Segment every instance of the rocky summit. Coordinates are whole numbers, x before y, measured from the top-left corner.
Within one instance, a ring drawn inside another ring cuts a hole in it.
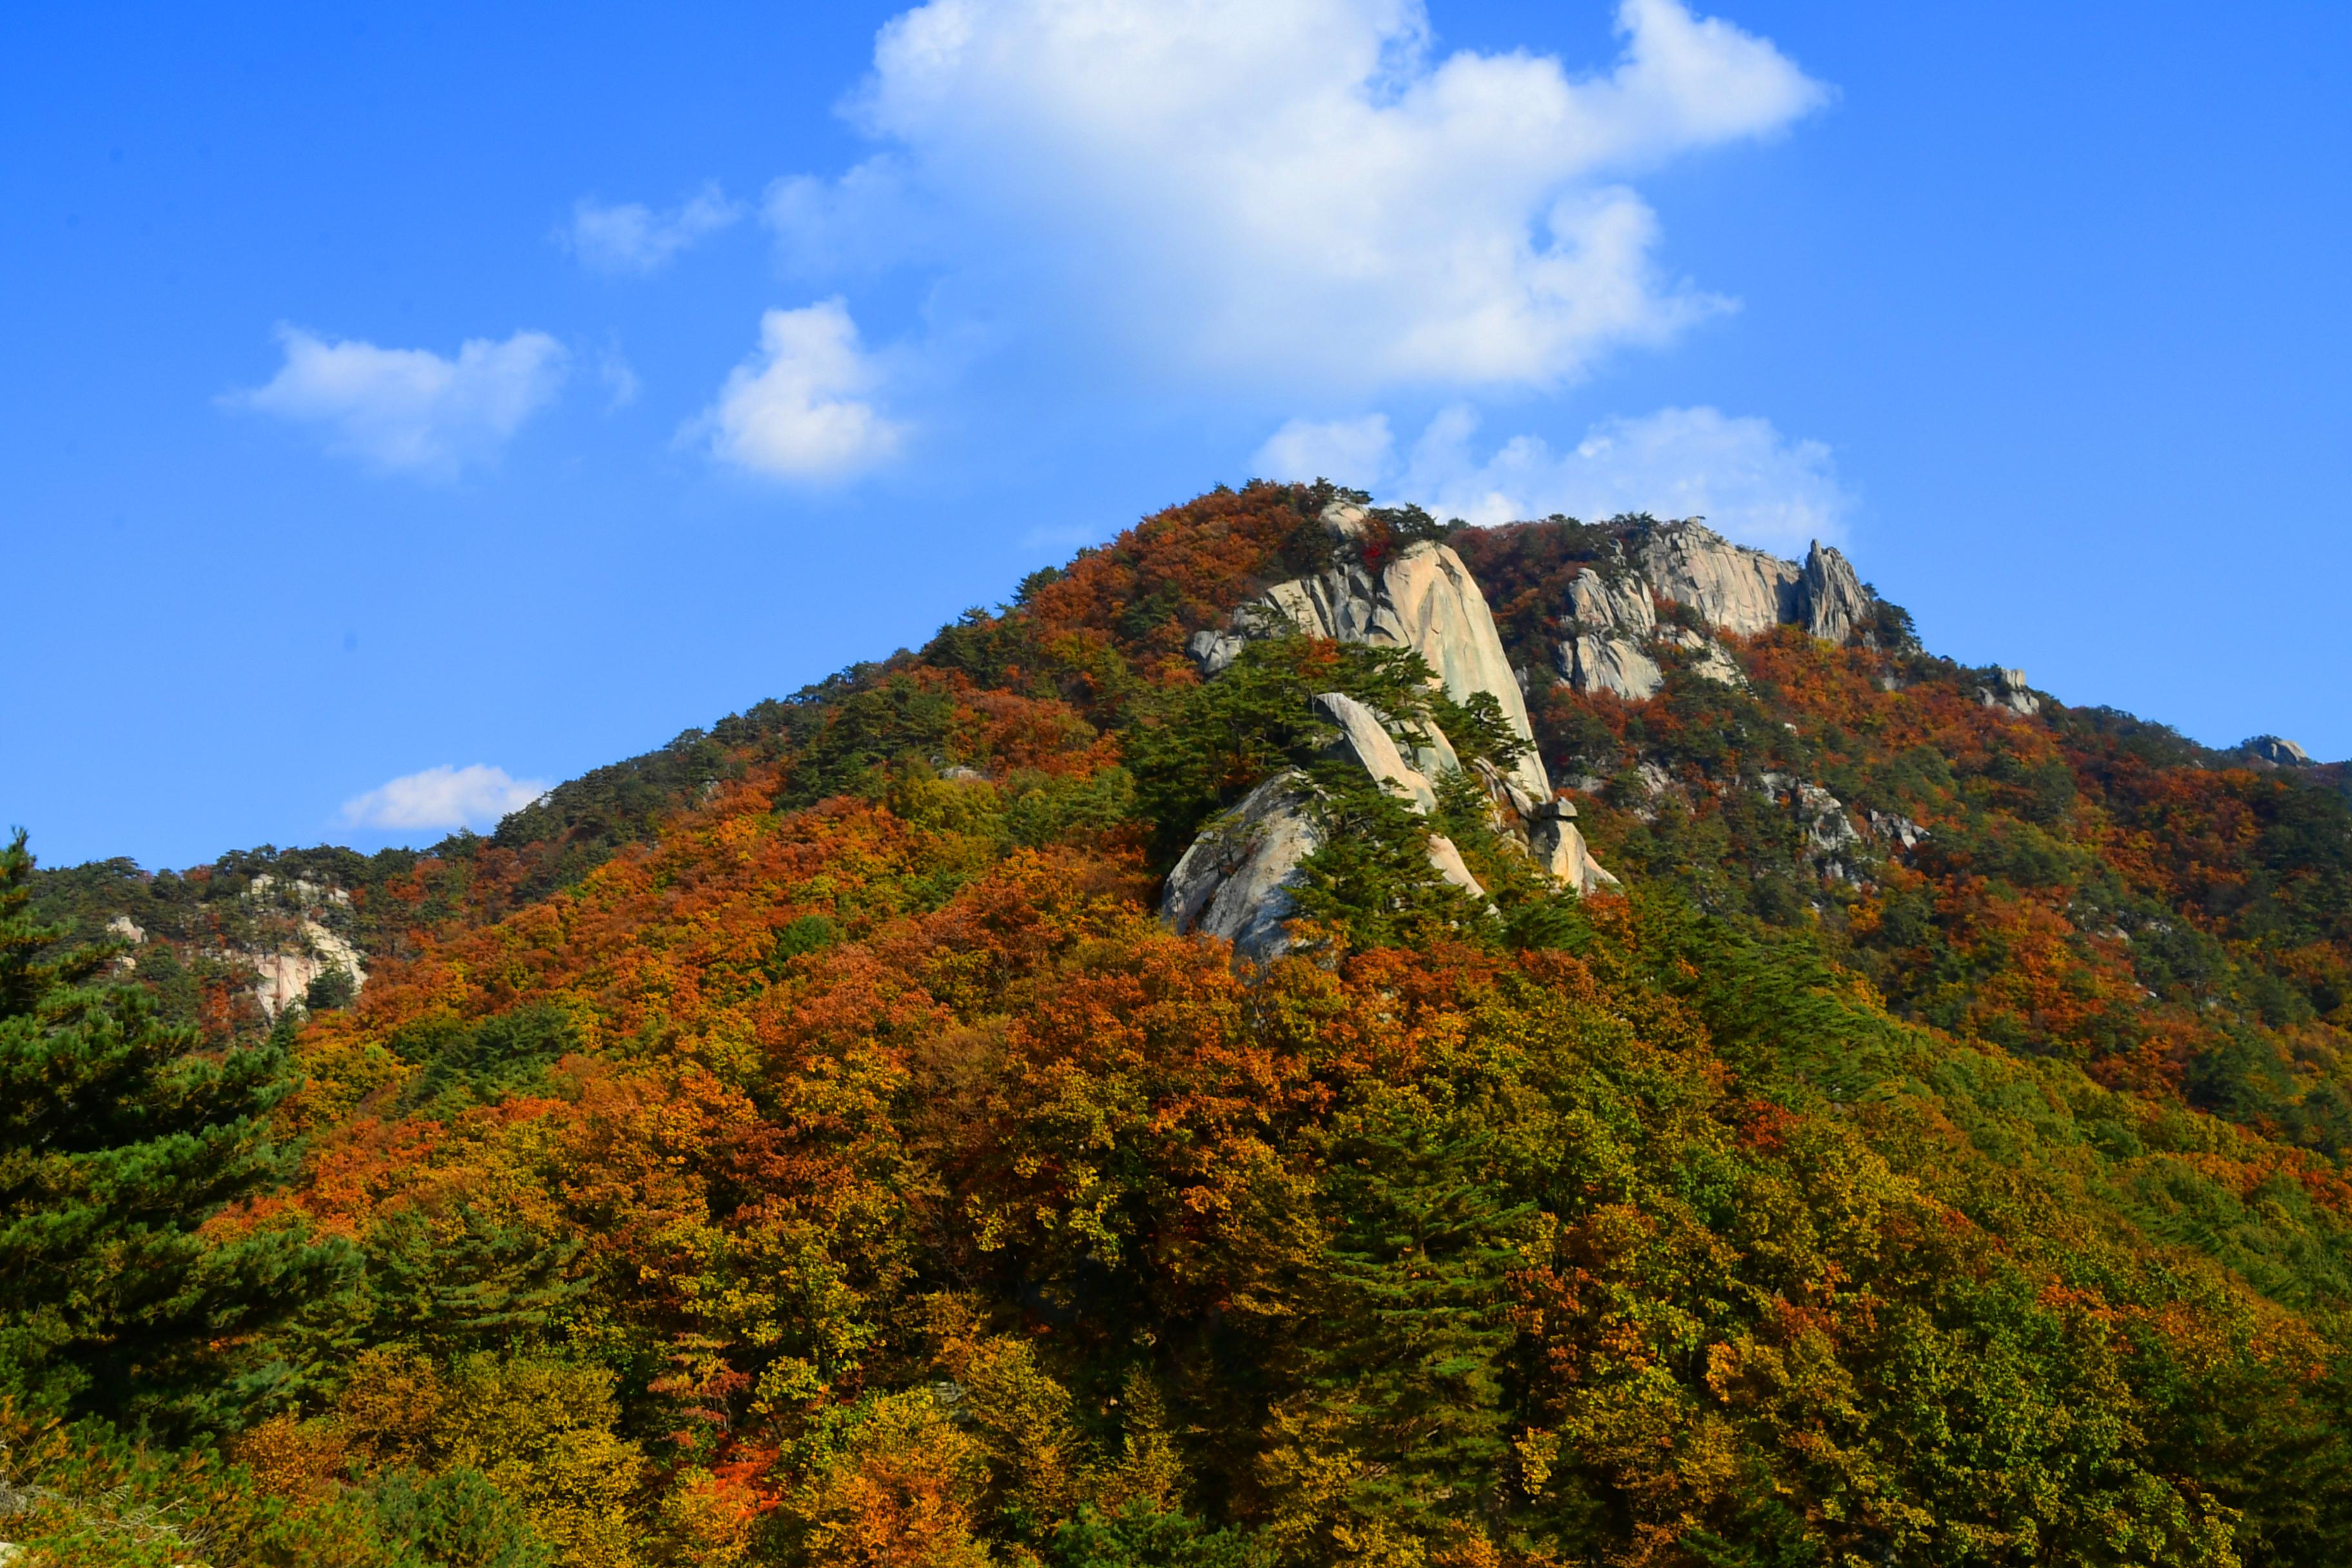
[[[2352,802],[2346,766],[2266,734],[2226,749],[1934,652],[1833,547],[1792,562],[1648,515],[1468,528],[1333,486],[1254,484],[1167,508],[904,649],[564,784],[498,826],[421,849],[253,848],[181,870],[34,865],[38,830],[0,858],[0,1536],[30,1564],[940,1565],[943,1568],[1548,1568],[1569,1564],[2332,1564],[2352,1560]]]
[[[1485,597],[1461,558],[1444,543],[1424,538],[1385,552],[1366,552],[1369,510],[1359,502],[1335,501],[1316,521],[1332,546],[1334,561],[1320,574],[1278,582],[1234,610],[1226,628],[1198,633],[1190,646],[1208,679],[1220,676],[1251,637],[1286,636],[1409,650],[1423,660],[1432,679],[1457,704],[1486,697],[1526,749],[1506,769],[1480,760],[1471,764],[1496,829],[1548,877],[1582,895],[1616,880],[1592,858],[1572,820],[1573,805],[1555,802],[1521,693]],[[1161,909],[1178,931],[1202,931],[1234,942],[1238,956],[1261,962],[1288,950],[1293,893],[1307,858],[1321,843],[1313,822],[1313,789],[1304,776],[1292,770],[1268,779],[1195,840],[1169,875]],[[1334,753],[1426,816],[1438,804],[1431,775],[1460,773],[1465,765],[1441,726],[1428,721],[1410,731],[1413,763],[1406,763],[1392,720],[1340,691],[1315,696],[1316,709],[1335,725]],[[1432,834],[1430,862],[1448,882],[1478,898],[1486,894],[1444,835]]]

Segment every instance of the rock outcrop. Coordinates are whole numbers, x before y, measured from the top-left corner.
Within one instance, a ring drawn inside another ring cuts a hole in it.
[[[1211,628],[1199,631],[1190,639],[1189,652],[1204,675],[1213,677],[1230,666],[1244,646],[1245,638],[1237,633]]]
[[[1740,636],[1754,636],[1780,624],[1804,624],[1803,572],[1794,563],[1748,547],[1736,545],[1693,520],[1652,528],[1636,547],[1636,560],[1654,591],[1675,603],[1689,605],[1710,626]]]
[[[252,965],[257,977],[254,994],[265,1015],[274,1020],[289,1005],[305,1001],[311,983],[337,969],[351,976],[354,992],[365,984],[366,973],[359,953],[345,939],[314,919],[304,918],[299,923],[300,945],[287,950],[243,952],[237,955]]]
[[[264,1014],[274,1021],[288,1005],[305,1001],[311,983],[337,970],[351,977],[353,995],[365,984],[367,974],[361,952],[320,917],[351,908],[350,893],[299,879],[286,883],[265,872],[254,877],[242,895],[249,901],[292,915],[292,927],[274,948],[232,949],[223,955],[249,964],[257,974],[254,994]]]
[[[1657,663],[1637,645],[1626,639],[1583,634],[1560,645],[1560,670],[1578,692],[1605,692],[1632,702],[1644,701],[1664,689],[1664,676]]]
[[[1848,815],[1843,803],[1825,787],[1774,771],[1762,773],[1761,784],[1777,798],[1783,798],[1805,833],[1801,857],[1820,874],[1832,880],[1857,883],[1863,879],[1852,853],[1863,843],[1863,835]],[[1905,823],[1916,837],[1926,837],[1915,825]]]
[[[1161,904],[1161,916],[1180,932],[1201,932],[1232,942],[1237,955],[1263,963],[1282,953],[1290,944],[1286,923],[1293,913],[1300,864],[1321,842],[1313,822],[1311,788],[1303,773],[1290,769],[1260,784],[1235,807],[1207,826],[1169,875]]]
[[[1291,942],[1286,924],[1294,912],[1302,864],[1323,840],[1315,815],[1315,786],[1305,773],[1291,768],[1259,784],[1236,807],[1212,822],[1189,847],[1167,879],[1160,913],[1178,931],[1197,931],[1226,939],[1241,957],[1263,963],[1286,951]],[[1428,776],[1408,760],[1377,711],[1351,697],[1337,692],[1317,696],[1314,707],[1338,731],[1330,752],[1352,763],[1422,816],[1434,811],[1437,794]],[[1486,895],[1449,837],[1432,832],[1426,840],[1429,862],[1444,879],[1482,900]],[[1453,754],[1441,734],[1423,754]],[[1571,853],[1589,863],[1580,837]]]
[[[1713,637],[1659,621],[1654,599],[1686,606],[1714,632],[1750,637],[1779,625],[1801,626],[1810,635],[1842,644],[1864,635],[1874,620],[1873,597],[1841,552],[1815,542],[1802,565],[1725,540],[1695,520],[1653,525],[1630,540],[1629,556],[1616,563],[1587,568],[1570,582],[1560,616],[1571,634],[1557,647],[1558,677],[1580,692],[1609,692],[1629,701],[1643,701],[1664,689],[1664,675],[1652,649],[1661,643],[1688,649],[1687,669],[1702,678],[1744,689],[1745,676],[1733,654]]]
[[[1692,673],[1715,683],[1740,689],[1747,689],[1747,676],[1728,649],[1721,642],[1679,627],[1669,628],[1661,640],[1684,648],[1691,656],[1687,667]]]
[[[2313,765],[2311,757],[2298,743],[2280,736],[2265,734],[2253,737],[2242,744],[2241,750],[2256,763],[2273,767],[2298,767]]]
[[[1589,567],[1570,581],[1568,591],[1567,619],[1579,630],[1634,638],[1646,637],[1654,632],[1657,619],[1650,588],[1640,577],[1629,574],[1611,577]]]
[[[1930,837],[1929,831],[1906,816],[1868,809],[1865,817],[1873,833],[1891,845],[1899,846],[1902,850],[1909,852]]]
[[[1161,915],[1179,931],[1205,933],[1229,940],[1241,958],[1263,963],[1286,951],[1303,863],[1321,843],[1313,782],[1292,768],[1259,784],[1238,805],[1204,827],[1171,873],[1162,896]],[[1399,593],[1390,587],[1395,566],[1377,579],[1359,565],[1340,565],[1318,577],[1278,584],[1260,604],[1291,626],[1319,637],[1348,630],[1357,640],[1417,647],[1459,701],[1480,690],[1494,692],[1495,670],[1516,700],[1517,690],[1483,598],[1456,557],[1451,570],[1430,551],[1426,574],[1410,564]],[[1617,881],[1594,860],[1572,820],[1574,806],[1554,798],[1540,763],[1530,756],[1507,771],[1478,758],[1467,766],[1490,800],[1495,826],[1559,882],[1584,896]],[[1436,777],[1465,768],[1449,739],[1434,725],[1415,726],[1423,733],[1408,756],[1383,715],[1349,695],[1330,691],[1314,699],[1315,710],[1335,731],[1330,748],[1424,817],[1437,808]],[[1425,844],[1430,863],[1443,879],[1478,900],[1487,896],[1450,838],[1432,832]],[[1524,736],[1529,735],[1523,704],[1503,707]],[[1262,616],[1243,616],[1236,624],[1244,632],[1265,629]],[[1478,646],[1481,637],[1493,645],[1491,661]]]
[[[1449,546],[1425,540],[1408,544],[1373,570],[1349,549],[1366,530],[1370,513],[1351,503],[1336,503],[1324,512],[1320,523],[1340,547],[1341,558],[1321,574],[1276,584],[1237,614],[1232,634],[1203,634],[1193,640],[1205,672],[1223,644],[1202,639],[1288,627],[1311,637],[1410,648],[1421,655],[1451,699],[1463,702],[1480,691],[1492,695],[1515,734],[1531,748],[1514,771],[1532,794],[1549,797],[1550,784],[1533,749],[1534,735],[1521,691],[1486,599],[1466,566]]]
[[[1850,882],[1860,880],[1854,868],[1849,863],[1849,854],[1862,840],[1840,799],[1819,784],[1801,783],[1795,790],[1795,807],[1806,832],[1806,857],[1828,878]]]
[[[1570,581],[1566,617],[1576,633],[1559,647],[1559,665],[1561,675],[1580,692],[1608,692],[1629,701],[1643,701],[1664,688],[1664,672],[1640,645],[1657,629],[1649,587],[1635,576],[1609,577],[1589,569]]]
[[[1575,805],[1564,800],[1554,800],[1541,808],[1530,834],[1530,849],[1538,864],[1557,881],[1576,890],[1580,897],[1589,897],[1603,887],[1619,887],[1619,880],[1594,859],[1574,822]]]
[[[1423,770],[1406,762],[1398,745],[1371,708],[1342,693],[1321,694],[1315,700],[1316,709],[1338,727],[1341,735],[1335,749],[1355,763],[1383,787],[1410,799],[1415,810],[1424,815],[1435,809],[1435,788]]]
[[[1371,563],[1361,547],[1373,521],[1364,507],[1337,502],[1318,521],[1335,547],[1333,563],[1321,572],[1276,584],[1236,611],[1227,627],[1198,631],[1189,646],[1205,678],[1215,679],[1252,637],[1282,633],[1414,650],[1454,702],[1487,694],[1528,752],[1507,770],[1478,759],[1466,765],[1490,801],[1495,827],[1557,881],[1584,896],[1618,883],[1594,858],[1537,755],[1519,672],[1513,670],[1485,595],[1456,552],[1435,540],[1418,540]],[[1201,833],[1168,878],[1161,913],[1176,929],[1223,937],[1243,958],[1263,963],[1286,950],[1302,863],[1320,844],[1313,782],[1295,768],[1266,780]],[[1630,569],[1610,574],[1588,573],[1570,584],[1570,619],[1578,634],[1561,646],[1563,673],[1585,689],[1608,689],[1641,701],[1663,686],[1663,671],[1643,645],[1660,635],[1651,581]],[[1465,767],[1448,738],[1433,724],[1407,749],[1381,713],[1339,692],[1316,698],[1317,710],[1337,732],[1332,748],[1424,816],[1435,809],[1439,780]],[[1715,605],[1742,605],[1755,595],[1739,574],[1746,555],[1692,524],[1670,557],[1676,581]],[[1428,835],[1430,864],[1449,882],[1483,900],[1484,890],[1444,835]],[[1706,647],[1701,673],[1738,683],[1742,676],[1718,644],[1695,637]],[[1791,584],[1799,569],[1778,562]]]
[[[1979,694],[1984,706],[2004,708],[2021,716],[2031,716],[2040,712],[2041,700],[2030,688],[2025,672],[2020,668],[1996,668],[1990,686]]]
[[[1811,637],[1840,644],[1847,642],[1870,616],[1869,596],[1843,553],[1813,542],[1801,574],[1799,599],[1805,628]]]

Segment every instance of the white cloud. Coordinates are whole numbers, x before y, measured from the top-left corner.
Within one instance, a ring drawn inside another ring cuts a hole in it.
[[[1622,181],[1684,152],[1778,132],[1824,100],[1825,90],[1765,42],[1666,0],[1624,0],[1617,15],[1624,49],[1606,74],[1574,76],[1554,57],[1434,52],[1420,0],[932,0],[886,25],[852,118],[887,150],[838,182],[782,181],[766,205],[788,258],[810,267],[889,256],[936,262],[958,279],[946,296],[975,312],[1025,309],[1033,324],[1072,318],[1143,371],[1360,393],[1403,384],[1465,388],[1549,384],[1577,376],[1615,345],[1658,342],[1727,303],[1658,274],[1655,215]]]
[[[225,396],[227,406],[254,410],[324,429],[331,450],[356,456],[382,468],[445,478],[500,447],[533,413],[553,399],[568,371],[569,354],[554,339],[540,331],[519,331],[503,342],[467,339],[453,360],[422,349],[388,349],[357,340],[331,342],[298,327],[281,326],[278,333],[286,359],[268,384]]]
[[[586,267],[611,274],[649,275],[660,269],[678,253],[738,221],[746,210],[742,204],[728,200],[716,184],[711,183],[668,212],[657,212],[641,204],[604,205],[586,196],[575,201],[570,226],[559,234]]]
[[[1556,451],[1538,437],[1517,436],[1480,458],[1470,451],[1477,418],[1465,407],[1451,408],[1433,420],[1393,478],[1392,491],[1437,513],[1484,524],[1561,513],[1590,520],[1643,510],[1664,519],[1703,515],[1717,531],[1739,542],[1788,553],[1801,553],[1810,540],[1842,541],[1853,500],[1838,479],[1830,447],[1816,440],[1785,438],[1766,418],[1727,416],[1712,407],[1667,408],[1639,417],[1608,419],[1591,426],[1573,449]]]
[[[443,830],[464,826],[486,828],[545,795],[550,785],[539,781],[513,779],[501,768],[476,763],[467,767],[437,766],[392,780],[343,804],[342,817],[349,826],[394,830]]]
[[[1787,440],[1763,417],[1730,417],[1711,407],[1668,408],[1638,417],[1614,417],[1593,425],[1573,448],[1557,452],[1538,436],[1514,436],[1481,457],[1471,450],[1479,418],[1458,404],[1437,414],[1406,454],[1398,454],[1385,416],[1325,422],[1290,421],[1258,449],[1252,471],[1264,478],[1303,480],[1326,478],[1423,505],[1436,513],[1486,525],[1563,513],[1590,521],[1642,511],[1664,518],[1702,516],[1725,535],[1758,546],[1800,554],[1812,539],[1842,541],[1853,500],[1839,479],[1830,448],[1817,440]]]
[[[1317,422],[1295,419],[1286,424],[1263,444],[1253,458],[1253,472],[1256,477],[1306,482],[1325,479],[1353,488],[1367,488],[1379,482],[1390,466],[1393,439],[1387,416],[1376,414],[1356,419]]]
[[[597,374],[607,393],[606,413],[615,412],[634,403],[642,390],[642,382],[625,358],[616,350],[608,350],[597,359]]]
[[[754,358],[733,370],[714,405],[688,426],[681,437],[706,440],[712,456],[739,467],[772,477],[814,480],[845,479],[881,463],[898,449],[906,431],[867,398],[885,380],[880,363],[860,347],[856,328],[844,302],[837,298],[796,310],[771,310],[761,319],[761,347]]]

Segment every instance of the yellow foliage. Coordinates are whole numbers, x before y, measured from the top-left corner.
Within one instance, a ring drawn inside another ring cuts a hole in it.
[[[433,1470],[475,1468],[522,1509],[540,1533],[571,1568],[631,1568],[637,1532],[628,1509],[645,1464],[640,1449],[614,1432],[613,1373],[550,1358],[467,1356],[444,1373],[413,1350],[381,1349],[365,1352],[338,1410],[353,1438],[385,1461],[410,1462]]]
[[[854,1409],[817,1451],[782,1507],[800,1530],[806,1561],[845,1568],[983,1568],[993,1560],[977,1537],[976,1510],[987,1482],[986,1454],[977,1439],[959,1428],[929,1389],[871,1397]]]

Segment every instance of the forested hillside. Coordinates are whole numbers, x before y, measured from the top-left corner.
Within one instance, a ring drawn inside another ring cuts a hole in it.
[[[2340,768],[2228,752],[1935,658],[1833,558],[1758,565],[1648,518],[1451,531],[1411,510],[1376,511],[1335,543],[1330,488],[1255,485],[1174,507],[907,651],[562,787],[498,829],[421,853],[260,852],[181,875],[0,866],[0,1531],[30,1563],[1182,1564],[2336,1563],[2352,1555],[2352,809]],[[1484,590],[1548,776],[1615,889],[1545,876],[1499,783],[1519,745],[1501,701],[1459,702],[1416,656],[1253,618],[1277,584],[1383,569],[1444,542]],[[1309,803],[1287,952],[1261,965],[1160,918],[1163,882],[1190,847],[1286,769]],[[1331,693],[1381,715],[1401,754],[1452,759],[1418,807],[1332,762]],[[320,944],[347,942],[365,981],[327,964],[265,1008],[244,955]],[[1763,575],[1751,621],[1673,587],[1692,553]]]

